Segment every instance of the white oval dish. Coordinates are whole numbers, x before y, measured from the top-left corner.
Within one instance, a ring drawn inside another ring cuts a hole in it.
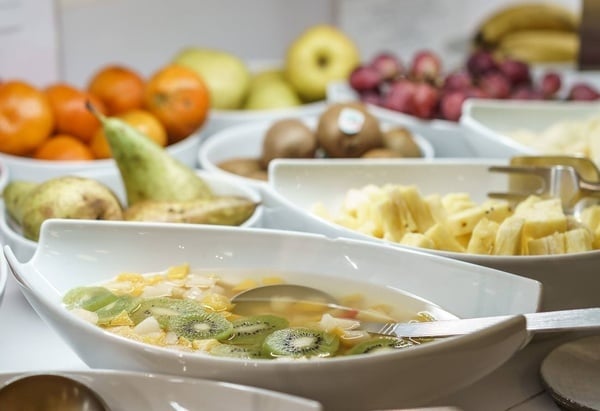
[[[264,137],[267,131],[274,122],[267,121],[236,126],[222,130],[200,146],[198,154],[198,161],[200,168],[216,173],[229,176],[240,180],[247,184],[263,186],[263,181],[240,176],[222,169],[217,165],[224,160],[235,158],[260,158]],[[413,134],[414,139],[421,150],[424,158],[433,158],[435,154],[433,147],[426,139],[418,134]],[[312,131],[316,128],[318,117],[299,117]],[[391,123],[382,122],[382,129],[392,127]],[[366,158],[361,161],[371,161]],[[337,159],[330,159],[330,161],[337,161]],[[313,161],[320,161],[319,158]]]
[[[240,226],[244,227],[261,227],[263,218],[264,208],[261,194],[253,188],[245,185],[226,176],[213,174],[202,170],[197,170],[198,175],[204,179],[215,193],[219,195],[240,195],[259,203],[259,205],[251,217]],[[0,234],[4,239],[4,244],[11,245],[15,254],[22,260],[26,260],[31,258],[38,243],[24,237],[21,232],[20,228],[15,222],[10,219],[5,210],[4,200],[0,200]],[[119,174],[109,169],[101,169],[92,171],[71,173],[97,180],[105,184],[112,189],[121,201],[121,204],[125,204],[126,198],[125,190]]]
[[[388,183],[414,185],[424,194],[469,193],[475,202],[486,200],[488,191],[506,191],[507,175],[487,172],[489,165],[508,164],[500,160],[482,159],[436,159],[424,162],[407,159],[400,162],[361,163],[360,161],[348,160],[337,162],[312,162],[300,160],[275,160],[270,168],[269,190],[264,190],[263,195],[271,205],[265,226],[324,234],[330,237],[344,237],[389,244],[399,248],[411,248],[363,234],[326,220],[311,212],[311,208],[319,201],[331,210],[336,210],[342,203],[347,191],[352,188],[360,188],[368,184],[381,185]],[[596,291],[600,284],[600,279],[597,274],[597,265],[600,258],[600,249],[581,253],[544,256],[495,256],[420,249],[424,252],[466,261],[511,272],[540,281],[544,288],[542,310],[552,310],[587,307],[600,305],[600,295]]]
[[[46,373],[75,379],[98,393],[111,410],[179,411],[184,410],[199,410],[226,411],[236,409],[248,411],[286,410],[293,411],[321,411],[321,404],[311,400],[248,386],[215,381],[149,373],[125,371],[100,370],[72,371],[53,370]],[[36,375],[41,372],[16,373],[0,373],[0,387],[17,379],[30,375]]]
[[[52,326],[83,360],[92,367],[136,370],[205,378],[261,387],[313,399],[322,403],[325,409],[359,410],[421,405],[475,381],[504,362],[528,340],[523,317],[516,316],[501,324],[473,334],[436,341],[409,349],[375,355],[303,361],[240,360],[172,351],[146,345],[107,333],[67,311],[61,303],[63,293],[75,286],[101,282],[122,271],[152,272],[186,261],[190,266],[220,271],[228,270],[275,271],[285,280],[288,270],[322,278],[332,288],[331,281],[358,281],[405,291],[431,307],[429,300],[462,317],[535,311],[540,294],[539,283],[492,269],[422,253],[353,240],[333,240],[317,235],[263,229],[153,224],[74,220],[49,220],[43,223],[40,245],[31,260],[25,263],[19,262],[8,245],[4,247],[9,265],[25,296],[41,317]],[[397,377],[409,375],[411,384],[397,384]]]
[[[116,165],[113,159],[102,159],[87,161],[63,161],[39,160],[26,157],[17,156],[4,153],[0,153],[0,159],[8,169],[12,179],[35,181],[42,181],[49,178],[76,172],[82,172],[93,171],[97,169],[116,169]],[[188,166],[194,168],[197,166],[197,153],[201,142],[206,134],[204,126],[200,131],[184,139],[165,148],[168,153],[172,156]]]

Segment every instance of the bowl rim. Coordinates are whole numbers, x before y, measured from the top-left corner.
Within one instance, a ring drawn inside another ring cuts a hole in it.
[[[582,257],[593,258],[600,257],[600,249],[566,254],[542,255],[484,255],[437,250],[432,250],[401,244],[387,240],[381,239],[347,228],[316,215],[301,207],[278,191],[273,182],[274,178],[270,178],[267,186],[271,196],[286,207],[310,220],[337,232],[336,238],[358,238],[365,241],[384,244],[403,249],[418,250],[435,255],[439,255],[453,259],[464,260],[482,265],[485,261],[526,262],[535,263],[549,259],[553,261],[566,261],[577,260]],[[406,159],[400,162],[386,159],[379,163],[391,167],[401,165],[408,166],[412,164],[427,165],[443,164],[458,165],[462,163],[485,165],[491,162],[498,163],[502,159],[487,159],[483,158],[463,159],[440,158],[427,161],[413,161],[416,159]],[[269,175],[274,174],[277,167],[285,167],[289,165],[296,165],[310,168],[313,163],[298,159],[275,159],[269,166]],[[342,165],[350,165],[354,167],[361,167],[360,162],[353,159],[345,159],[328,164],[328,166]],[[361,166],[368,167],[368,164]]]
[[[146,353],[175,359],[183,357],[193,361],[206,361],[210,364],[227,363],[238,364],[242,363],[257,366],[277,369],[293,362],[295,368],[313,367],[317,363],[319,368],[336,367],[337,363],[355,362],[359,363],[370,362],[386,362],[393,358],[401,358],[417,355],[426,355],[431,352],[437,352],[440,345],[444,349],[453,350],[467,341],[471,341],[498,330],[518,324],[522,329],[526,342],[525,318],[520,314],[509,315],[508,319],[492,327],[469,334],[442,339],[413,347],[409,350],[404,350],[382,353],[376,356],[338,357],[295,362],[294,359],[278,361],[263,359],[241,360],[237,358],[215,357],[199,353],[189,353],[151,345],[109,332],[69,312],[60,302],[61,295],[48,279],[39,271],[38,261],[47,240],[53,238],[49,233],[53,230],[53,226],[74,227],[78,225],[90,228],[100,225],[112,229],[125,228],[129,230],[158,230],[162,228],[173,229],[163,223],[126,223],[118,221],[72,220],[53,219],[43,223],[40,244],[31,260],[24,262],[18,261],[9,244],[2,247],[10,270],[24,293],[30,293],[44,305],[45,314],[51,313],[55,317],[95,337],[100,341],[113,342],[125,349],[141,349]],[[386,249],[372,243],[350,239],[331,239],[319,234],[296,232],[286,232],[279,230],[248,228],[242,228],[247,234],[278,237],[294,237],[299,239],[318,241],[335,245],[339,244],[362,248],[367,247],[373,250]],[[236,235],[233,227],[196,227],[183,225],[181,229],[193,231],[224,231]],[[46,288],[45,292],[30,285],[26,277],[43,278]],[[447,260],[446,258],[404,249],[405,254],[417,254],[429,260]],[[454,264],[472,265],[455,261]],[[435,301],[423,300],[436,305]]]

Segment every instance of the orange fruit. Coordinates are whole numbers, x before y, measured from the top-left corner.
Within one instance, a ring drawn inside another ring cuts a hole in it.
[[[191,135],[205,122],[209,111],[210,101],[209,91],[204,80],[195,72],[188,68],[176,65],[168,65],[153,74],[146,84],[144,98],[145,108],[157,117],[166,128],[170,144],[179,141]]]
[[[54,120],[50,103],[42,91],[23,81],[14,80],[0,83],[0,151],[15,155],[28,155],[45,140],[49,138],[53,128]]]
[[[118,65],[109,65],[102,68],[93,75],[88,84],[87,90],[99,98],[105,106],[107,115],[115,115],[135,109],[141,108],[143,104],[144,85],[144,81],[140,75],[130,68]]]
[[[129,124],[147,136],[156,143],[161,146],[166,146],[168,141],[166,131],[163,125],[154,115],[147,111],[138,109],[129,111],[118,116],[117,117]],[[101,127],[94,135],[90,143],[91,150],[96,158],[111,158],[111,153],[109,144]]]
[[[52,85],[45,90],[53,110],[55,121],[55,134],[67,134],[75,137],[86,143],[90,141],[96,131],[100,126],[100,122],[86,107],[86,101],[90,101],[99,112],[106,113],[104,105],[100,99],[94,95],[86,91],[81,90],[65,83],[58,83]]]
[[[45,160],[65,160],[69,161],[80,160],[93,160],[94,156],[90,148],[78,138],[64,134],[60,134],[52,136],[38,147],[33,154],[33,158]]]

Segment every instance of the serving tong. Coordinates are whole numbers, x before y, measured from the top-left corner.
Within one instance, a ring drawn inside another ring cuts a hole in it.
[[[576,156],[520,156],[512,158],[509,166],[491,166],[488,171],[506,173],[510,174],[509,191],[505,192],[489,192],[487,197],[516,202],[522,201],[531,195],[543,197],[554,197],[560,199],[565,214],[577,216],[584,207],[600,202],[600,172],[593,162],[587,158]]]

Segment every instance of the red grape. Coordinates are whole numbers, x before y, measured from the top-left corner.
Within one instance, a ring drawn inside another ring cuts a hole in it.
[[[500,72],[504,74],[508,79],[513,87],[518,85],[527,84],[531,84],[531,77],[529,67],[526,63],[517,60],[507,59],[508,60],[501,61],[498,65]]]
[[[413,78],[417,80],[435,80],[441,75],[442,65],[440,58],[432,52],[428,50],[422,50],[417,52],[413,58],[411,65],[410,73]]]
[[[545,98],[550,98],[554,96],[558,92],[562,86],[562,83],[560,75],[554,72],[546,72],[542,78],[540,83],[541,91]]]
[[[496,71],[498,68],[497,64],[492,54],[486,51],[481,50],[473,52],[468,58],[466,65],[469,72],[472,76],[477,77],[489,72]]]
[[[450,121],[457,121],[460,119],[462,112],[462,105],[465,100],[468,96],[462,91],[452,91],[443,95],[440,102],[440,111],[443,118]]]
[[[404,72],[404,68],[401,62],[397,57],[390,53],[382,52],[375,56],[371,61],[369,65],[380,73],[382,80],[392,80],[396,78]]]
[[[382,101],[382,99],[379,93],[375,91],[371,90],[363,92],[360,93],[360,100],[365,103],[370,104],[377,105],[381,105]]]
[[[568,96],[568,100],[579,101],[593,101],[599,99],[600,95],[596,89],[592,86],[588,84],[584,83],[575,83],[571,88]]]
[[[439,100],[439,92],[437,88],[427,83],[419,83],[415,85],[414,94],[414,114],[418,117],[424,119],[429,119],[433,117],[436,111]]]
[[[383,99],[382,104],[385,108],[409,114],[415,114],[415,85],[407,80],[400,80],[391,84],[389,90]]]
[[[461,70],[448,74],[444,80],[443,89],[447,91],[456,90],[463,90],[467,89],[472,86],[473,82],[471,75],[466,71]]]
[[[473,86],[468,88],[465,90],[467,98],[490,98],[489,94],[488,94],[483,90],[480,88]]]
[[[523,85],[516,88],[511,92],[510,99],[521,100],[540,100],[544,99],[543,93],[527,85]]]
[[[482,76],[479,82],[480,88],[491,98],[499,99],[503,99],[509,97],[511,90],[511,86],[509,80],[502,74],[498,72],[492,72],[486,74]]]
[[[378,87],[382,80],[380,73],[372,67],[363,65],[354,69],[351,73],[349,79],[349,83],[351,87],[355,90],[360,92],[369,90],[373,90]]]

